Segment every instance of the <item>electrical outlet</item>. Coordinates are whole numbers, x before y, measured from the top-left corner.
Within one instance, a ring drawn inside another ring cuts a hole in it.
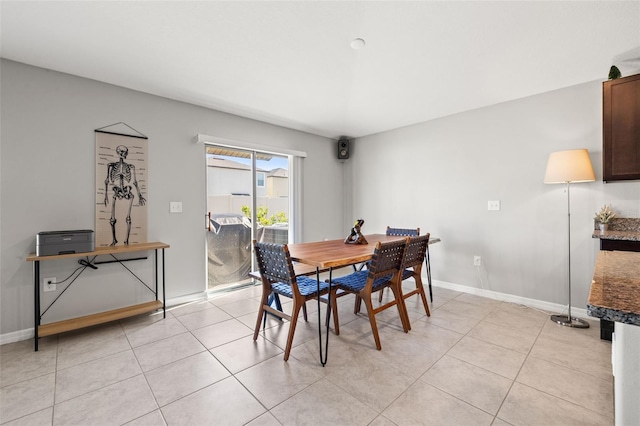
[[[172,202],[174,201],[170,202],[170,213],[182,213],[182,202]]]
[[[43,291],[45,292],[52,291],[56,291],[57,287],[56,282],[56,277],[51,277],[47,278],[43,278]]]
[[[474,266],[481,266],[481,256],[474,256],[474,261],[473,259]]]
[[[488,210],[491,211],[498,211],[501,209],[500,204],[501,204],[499,200],[494,200],[492,201],[488,201]]]

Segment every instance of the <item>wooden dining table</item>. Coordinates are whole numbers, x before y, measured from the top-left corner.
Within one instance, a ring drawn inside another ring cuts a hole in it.
[[[341,240],[329,240],[313,242],[288,244],[288,247],[292,260],[301,264],[309,265],[316,268],[316,278],[318,282],[318,292],[320,284],[320,272],[328,270],[330,284],[332,277],[333,269],[366,262],[372,259],[377,244],[407,238],[400,236],[388,236],[384,234],[365,235],[368,244],[349,244]],[[328,357],[329,325],[329,321],[326,322],[326,336],[324,342],[324,355],[323,350],[322,324],[320,311],[321,301],[318,297],[318,323],[320,363],[325,367]],[[331,312],[331,300],[327,296],[327,310]]]

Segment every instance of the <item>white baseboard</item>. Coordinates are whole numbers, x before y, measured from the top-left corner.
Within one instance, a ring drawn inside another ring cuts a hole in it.
[[[34,337],[34,328],[30,328],[22,330],[3,334],[0,334],[0,345],[31,339]]]
[[[553,313],[566,313],[567,305],[563,305],[514,295],[473,287],[436,280],[432,280],[432,286],[476,295],[497,300],[509,302],[523,305]],[[586,309],[580,308],[572,307],[571,312],[573,317],[587,318],[593,320],[598,319],[588,316]]]
[[[0,334],[0,345],[31,339],[34,337],[34,327],[9,333]],[[169,299],[166,300],[166,307],[169,308],[177,305],[207,298],[207,292],[201,292]]]
[[[452,283],[437,280],[433,280],[431,284],[435,287],[439,287],[455,291],[472,294],[497,300],[511,302],[554,313],[561,313],[565,311],[568,306],[513,295],[504,293]],[[26,340],[34,337],[34,328],[29,328],[23,330],[2,334],[0,334],[0,345]],[[167,308],[181,304],[209,298],[207,291],[165,300]],[[572,307],[572,316],[594,320],[595,318],[587,316],[586,309]],[[422,282],[426,282],[425,276]]]

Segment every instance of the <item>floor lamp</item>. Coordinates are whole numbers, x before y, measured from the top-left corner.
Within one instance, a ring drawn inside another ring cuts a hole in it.
[[[551,320],[561,325],[570,327],[581,328],[589,328],[589,323],[581,319],[577,318],[571,316],[571,233],[570,229],[571,225],[570,212],[570,183],[590,182],[595,181],[595,176],[587,148],[574,150],[560,151],[551,153],[548,160],[544,181],[545,184],[557,184],[562,183],[566,184],[567,202],[567,217],[568,225],[567,229],[568,253],[568,290],[569,296],[568,311],[568,315],[552,315]]]

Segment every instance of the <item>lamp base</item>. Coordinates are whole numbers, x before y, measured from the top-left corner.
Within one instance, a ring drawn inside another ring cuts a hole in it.
[[[578,328],[589,328],[589,323],[581,319],[574,317],[569,317],[566,315],[553,315],[549,318],[553,321],[561,325],[569,327]]]

